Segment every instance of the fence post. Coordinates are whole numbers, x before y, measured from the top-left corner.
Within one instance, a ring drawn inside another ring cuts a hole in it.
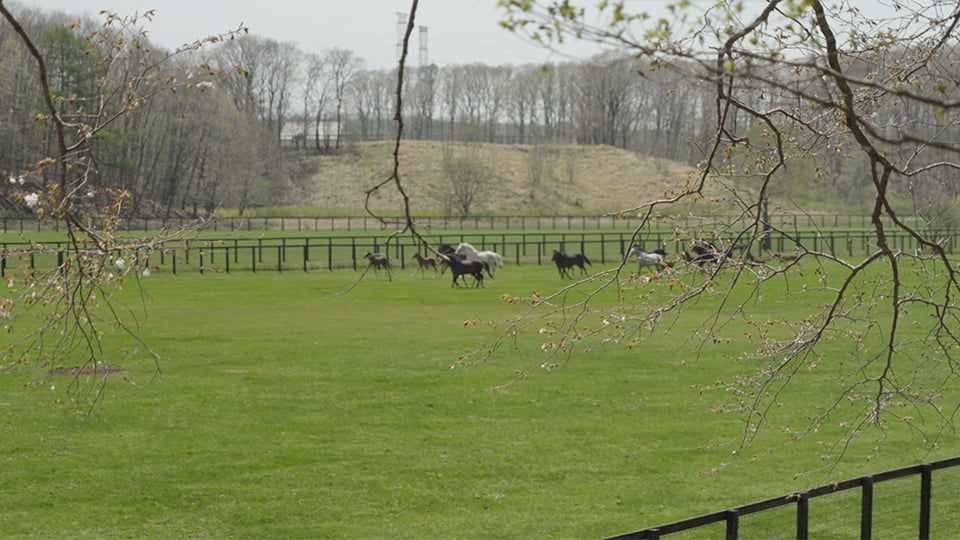
[[[725,540],[737,540],[738,538],[739,515],[737,509],[730,509],[725,512],[726,529]]]
[[[873,496],[873,476],[868,476],[863,478],[861,494],[861,540],[869,540],[872,536],[872,518]]]
[[[796,495],[798,499],[797,503],[796,536],[797,540],[808,540],[809,501],[808,494],[806,493],[800,493]]]
[[[932,480],[932,464],[923,464],[921,471],[920,520],[918,538],[921,540],[928,540],[930,536],[930,523]]]

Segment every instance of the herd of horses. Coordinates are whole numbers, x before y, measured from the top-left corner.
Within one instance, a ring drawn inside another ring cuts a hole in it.
[[[437,257],[424,257],[418,252],[412,256],[418,265],[410,277],[420,274],[422,279],[426,272],[432,270],[434,276],[441,275],[449,268],[452,275],[451,287],[467,286],[466,276],[473,277],[473,287],[478,288],[483,286],[484,274],[492,278],[496,269],[503,268],[503,257],[496,252],[478,250],[471,244],[464,242],[455,247],[442,243],[437,250]],[[649,267],[655,268],[658,272],[681,263],[696,265],[701,268],[734,258],[733,249],[720,250],[709,244],[698,244],[691,247],[692,253],[683,250],[676,259],[668,259],[664,249],[646,251],[640,246],[633,246],[627,253],[626,258],[637,262],[638,273]],[[574,278],[573,269],[578,267],[580,276],[588,276],[586,265],[593,265],[583,253],[567,254],[554,249],[551,259],[555,264],[561,279]],[[392,280],[392,265],[386,254],[369,252],[363,256],[368,259],[368,268],[377,272],[384,270],[388,278]],[[799,254],[775,252],[770,256],[782,262],[792,262],[798,260]],[[745,264],[766,264],[767,260],[752,256],[747,250],[739,256]]]
[[[696,244],[691,247],[692,254],[685,250],[681,251],[676,259],[668,259],[665,250],[657,249],[649,252],[645,251],[639,246],[633,246],[628,253],[628,258],[636,258],[638,265],[638,273],[646,267],[653,267],[660,271],[666,268],[671,268],[680,263],[696,265],[701,268],[710,265],[721,264],[729,260],[741,259],[743,263],[751,265],[763,265],[767,263],[766,259],[754,256],[748,251],[741,250],[741,255],[735,255],[736,245],[726,249],[719,249],[709,244]],[[793,262],[798,260],[799,253],[773,252],[771,257],[782,262]]]
[[[418,263],[411,277],[420,274],[422,278],[428,270],[432,270],[435,275],[442,274],[449,268],[453,278],[451,287],[465,286],[467,275],[474,277],[473,287],[483,287],[484,273],[492,278],[496,269],[503,268],[503,261],[502,256],[495,252],[478,250],[468,243],[461,243],[455,248],[447,244],[439,245],[437,252],[437,257],[425,257],[418,252],[413,255],[413,259]],[[385,254],[367,252],[364,256],[368,261],[368,270],[372,269],[376,272],[384,270],[388,278],[392,280],[392,265]]]

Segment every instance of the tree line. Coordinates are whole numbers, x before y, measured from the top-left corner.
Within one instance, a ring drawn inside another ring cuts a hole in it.
[[[364,60],[348,49],[334,48],[319,52],[303,51],[295,45],[245,33],[203,48],[203,69],[198,69],[195,56],[166,61],[156,80],[176,78],[191,82],[193,91],[164,94],[141,103],[141,114],[127,115],[84,149],[98,186],[128,190],[134,213],[208,215],[221,206],[243,210],[252,205],[274,205],[297,199],[314,169],[308,154],[344,152],[354,142],[383,140],[395,136],[395,71],[365,69]],[[609,52],[582,62],[545,65],[435,65],[407,68],[403,104],[406,139],[534,145],[567,144],[610,145],[695,165],[715,135],[713,86],[695,76],[700,67],[693,61],[682,70],[666,68],[621,52]],[[140,30],[150,23],[121,17],[117,20],[72,19],[62,14],[25,9],[21,20],[49,61],[52,89],[64,117],[81,121],[91,108],[87,100],[121,101],[125,89],[110,82],[125,79],[117,72],[164,59],[170,53],[152,45]],[[0,26],[0,95],[8,106],[0,127],[0,170],[12,185],[21,171],[52,153],[52,132],[36,119],[41,97],[36,94],[36,67],[26,59],[27,51],[7,25]],[[794,173],[799,181],[774,185],[769,195],[798,200],[827,197],[846,205],[857,202],[870,187],[868,163],[836,154],[801,160]],[[912,125],[926,134],[940,132],[945,140],[955,135],[951,115],[941,116],[936,105],[890,100],[877,125]],[[945,214],[953,183],[937,168],[898,191],[919,212]],[[744,108],[723,121],[738,129],[752,120],[744,110],[781,101],[784,108],[792,107],[787,90],[779,96],[768,88],[745,94]],[[457,200],[471,197],[476,184],[460,181],[466,157],[444,152]],[[750,165],[742,163],[748,153],[731,147],[727,172],[745,186],[750,186]],[[800,67],[781,77],[785,88],[817,83],[815,74]],[[107,54],[108,35],[125,34],[132,46],[119,57]],[[17,205],[4,201],[10,211]]]

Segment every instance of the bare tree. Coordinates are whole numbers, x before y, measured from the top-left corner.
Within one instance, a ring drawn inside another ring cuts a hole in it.
[[[458,156],[453,144],[449,143],[444,145],[444,155],[442,163],[442,179],[435,192],[435,197],[442,203],[445,208],[451,209],[462,215],[468,215],[482,199],[491,188],[495,178],[493,170],[485,165],[480,159],[478,146],[469,143],[463,146],[463,154]]]
[[[348,49],[334,48],[326,53],[325,56],[332,84],[332,97],[334,101],[335,135],[335,148],[340,149],[344,120],[343,116],[346,111],[346,99],[349,95],[348,90],[357,72],[362,68],[363,62]]]
[[[392,90],[393,77],[391,73],[382,70],[359,72],[352,87],[352,102],[355,108],[356,116],[359,126],[361,140],[379,140],[386,136],[389,122],[393,116],[390,112],[390,94]]]
[[[418,139],[430,139],[433,135],[434,114],[436,98],[438,69],[434,64],[417,68],[416,79],[411,90],[408,103],[412,101],[412,117],[414,121],[412,137]]]
[[[305,126],[304,137],[305,141],[309,136],[306,126],[309,118],[313,119],[313,139],[314,148],[318,151],[328,146],[328,141],[324,140],[326,131],[323,127],[332,93],[332,80],[328,75],[329,67],[326,57],[315,53],[307,55],[305,78],[305,86],[303,91],[304,107],[303,113]]]
[[[635,70],[631,61],[618,55],[606,54],[578,67],[576,83],[577,95],[575,100],[578,141],[583,144],[604,144],[618,146],[625,146],[629,123],[635,116],[630,108],[632,89],[635,83]]]
[[[57,220],[66,230],[67,249],[34,244],[26,248],[5,250],[6,263],[45,253],[57,253],[58,266],[49,272],[36,272],[27,264],[6,276],[9,292],[0,303],[4,333],[12,336],[1,353],[5,369],[22,365],[35,365],[50,369],[62,367],[64,362],[77,362],[94,379],[81,385],[78,377],[66,393],[79,404],[99,401],[110,366],[128,352],[110,350],[103,341],[108,328],[119,329],[138,339],[136,323],[114,306],[111,293],[125,279],[139,279],[147,269],[145,260],[163,238],[133,239],[116,233],[129,204],[127,191],[101,186],[97,180],[97,139],[128,115],[139,113],[146,102],[174,89],[204,93],[209,86],[170,65],[173,58],[234,34],[213,36],[167,54],[138,54],[148,48],[137,18],[106,14],[104,25],[85,33],[86,47],[95,55],[100,76],[78,85],[53,87],[46,59],[14,13],[0,1],[0,14],[27,50],[33,66],[35,99],[43,105],[35,120],[45,126],[55,141],[55,150],[6,180],[16,188],[10,198],[42,219]],[[81,79],[66,77],[69,65],[64,63],[61,81]],[[64,93],[81,88],[93,94]],[[60,43],[76,43],[64,35]],[[39,324],[25,320],[35,317]]]
[[[457,125],[462,115],[464,87],[464,81],[466,68],[458,65],[441,71],[440,84],[441,105],[445,118],[441,132],[441,138],[447,140],[456,140],[460,135]]]

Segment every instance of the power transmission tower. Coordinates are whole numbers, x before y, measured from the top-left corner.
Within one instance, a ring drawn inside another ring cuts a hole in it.
[[[419,67],[424,68],[428,66],[428,26],[419,26]]]
[[[396,33],[397,37],[396,48],[396,59],[398,64],[403,53],[403,43],[408,16],[408,14],[404,12],[397,12]]]

